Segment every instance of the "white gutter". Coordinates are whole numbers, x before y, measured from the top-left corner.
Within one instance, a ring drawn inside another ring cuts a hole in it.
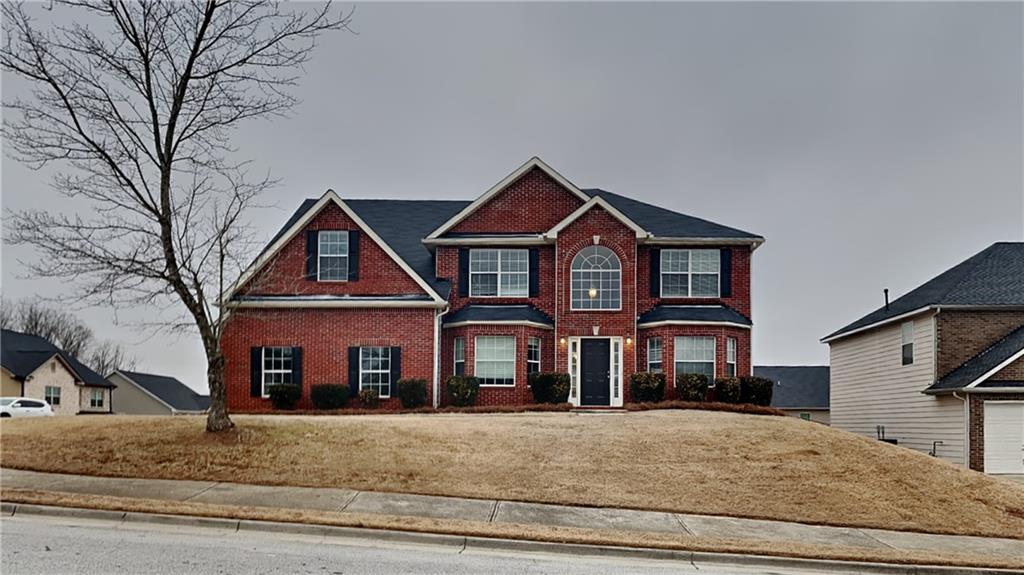
[[[853,330],[818,340],[822,343],[827,343],[878,327],[891,323],[916,315],[923,313],[931,309],[938,309],[938,306],[929,305],[889,318],[872,323]]]
[[[370,308],[431,308],[440,309],[448,304],[444,302],[438,303],[426,300],[416,300],[412,301],[406,300],[266,300],[262,301],[233,301],[227,304],[230,308]]]
[[[456,237],[442,238],[427,238],[422,240],[422,243],[428,246],[448,246],[481,245],[515,245],[538,246],[546,245],[554,243],[554,240],[548,240],[542,235],[524,237],[520,236],[514,237],[491,236]]]
[[[963,443],[964,447],[963,452],[963,463],[966,468],[970,469],[970,461],[969,457],[970,451],[970,421],[969,402],[966,396],[962,397],[957,395],[957,392],[953,392],[953,397],[962,401],[964,408],[964,436]]]
[[[753,326],[733,322],[723,321],[710,321],[688,320],[662,320],[637,324],[637,328],[644,329],[664,326],[677,325],[706,325],[727,326],[751,330]]]
[[[555,328],[551,325],[525,320],[468,320],[458,322],[450,323],[443,326],[443,329],[453,328],[474,325],[512,325],[533,327],[543,329],[553,330]]]
[[[696,245],[726,245],[751,246],[751,251],[755,250],[765,242],[764,238],[725,238],[705,237],[687,238],[648,236],[650,237],[638,239],[638,243],[644,244],[677,246]]]

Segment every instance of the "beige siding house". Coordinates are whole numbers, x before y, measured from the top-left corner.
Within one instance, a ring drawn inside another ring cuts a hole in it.
[[[831,425],[863,435],[897,441],[898,445],[939,457],[949,462],[992,473],[1024,473],[1024,243],[996,243],[905,295],[822,339],[830,346],[831,382],[830,389]]]
[[[204,413],[209,408],[209,396],[199,394],[178,380],[172,377],[124,370],[118,370],[107,378],[118,386],[114,395],[115,409],[116,413],[143,415],[175,415]]]

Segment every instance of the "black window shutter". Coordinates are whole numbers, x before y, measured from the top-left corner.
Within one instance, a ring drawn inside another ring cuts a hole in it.
[[[723,248],[720,252],[720,297],[731,297],[732,263],[732,250],[729,248]]]
[[[350,391],[350,395],[354,397],[358,396],[360,389],[359,373],[360,369],[360,347],[348,347],[348,371]]]
[[[389,395],[396,398],[398,389],[398,381],[401,377],[401,347],[390,347],[390,391]]]
[[[301,347],[292,347],[292,382],[300,386],[301,389],[303,382],[303,356]]]
[[[349,252],[348,263],[348,281],[357,281],[359,278],[359,257],[360,253],[359,248],[360,232],[357,230],[348,231],[348,248]]]
[[[469,248],[459,248],[459,267],[458,271],[459,279],[458,286],[459,284],[459,296],[464,297],[469,297]]]
[[[307,230],[306,235],[306,280],[316,281],[317,279],[318,234],[317,230]]]
[[[650,295],[653,297],[660,297],[661,255],[661,250],[657,248],[652,248],[650,251]]]
[[[529,248],[529,265],[528,269],[529,277],[529,289],[528,293],[529,297],[538,297],[539,295],[540,280],[539,273],[539,248]]]
[[[251,347],[250,362],[251,375],[250,386],[250,395],[253,397],[262,397],[262,347]]]

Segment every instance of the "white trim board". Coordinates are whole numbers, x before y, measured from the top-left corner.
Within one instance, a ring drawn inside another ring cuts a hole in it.
[[[537,168],[541,170],[567,190],[586,203],[591,198],[538,157],[534,156],[529,160],[489,189],[474,201],[427,236],[426,240],[432,240],[436,239],[480,208],[496,195],[513,183],[532,169]]]
[[[985,373],[963,388],[966,390],[972,389],[981,383],[997,373],[1018,359],[1024,356],[1024,347],[1007,359]]]
[[[549,330],[554,330],[553,326],[541,323],[524,320],[467,320],[447,324],[443,324],[442,329],[446,329],[474,325],[502,325],[525,326]]]
[[[301,231],[331,202],[338,206],[367,236],[385,251],[432,299],[437,304],[442,304],[446,301],[421,277],[364,221],[330,188],[322,195],[320,199],[255,261],[254,261],[222,295],[221,305],[228,303],[238,290],[243,286],[286,245]]]
[[[664,326],[679,325],[710,325],[735,327],[750,330],[753,326],[727,321],[710,321],[688,320],[661,320],[643,323],[640,323],[636,326],[640,329],[644,329]]]
[[[545,233],[545,237],[552,239],[557,238],[558,233],[575,221],[594,207],[599,207],[603,209],[632,230],[638,239],[646,239],[652,235],[601,197],[596,195],[585,203]]]

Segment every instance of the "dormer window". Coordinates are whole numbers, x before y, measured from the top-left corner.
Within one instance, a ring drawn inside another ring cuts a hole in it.
[[[720,297],[720,249],[662,249],[661,254],[661,297],[669,298],[674,297]]]
[[[317,260],[318,264],[317,277],[318,281],[347,281],[349,277],[349,233],[345,231],[332,231],[320,230],[318,234],[318,243]]]
[[[529,249],[471,249],[469,259],[469,281],[470,297],[529,297]]]

